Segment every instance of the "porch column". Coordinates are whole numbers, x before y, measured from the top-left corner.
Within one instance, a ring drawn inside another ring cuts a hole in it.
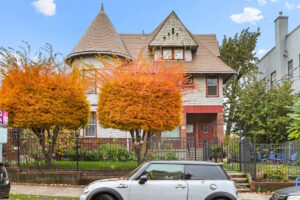
[[[218,113],[217,116],[217,133],[218,141],[219,145],[221,142],[223,145],[224,141],[224,126],[223,111],[222,113]]]
[[[180,128],[180,135],[181,147],[182,149],[186,148],[187,139],[186,132],[186,113],[182,113],[182,122]]]

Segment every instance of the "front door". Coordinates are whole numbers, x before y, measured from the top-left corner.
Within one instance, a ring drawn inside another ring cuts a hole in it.
[[[132,181],[130,188],[129,195],[129,200],[187,200],[187,193],[188,189],[185,181],[183,181],[184,169],[184,165],[170,164],[157,164],[153,163],[147,168],[143,174],[148,176],[148,180],[144,184],[140,184],[138,180]]]

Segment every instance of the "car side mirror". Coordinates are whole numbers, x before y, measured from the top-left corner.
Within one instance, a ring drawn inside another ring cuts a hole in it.
[[[148,180],[148,176],[146,175],[142,175],[139,180],[139,184],[145,184],[147,181]]]

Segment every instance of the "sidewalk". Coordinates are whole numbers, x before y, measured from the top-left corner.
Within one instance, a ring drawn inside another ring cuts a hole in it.
[[[270,200],[268,199],[272,196],[271,195],[267,195],[254,193],[240,193],[239,196],[241,199],[242,200]]]
[[[15,194],[35,195],[51,196],[60,197],[74,197],[79,198],[82,193],[84,186],[55,186],[47,185],[29,184],[12,184],[10,193]]]
[[[14,194],[36,195],[50,196],[61,197],[72,197],[79,198],[82,192],[84,187],[82,186],[54,186],[48,185],[28,184],[13,184],[11,187],[11,193]],[[240,193],[239,196],[242,200],[269,200],[270,196],[271,195],[266,195],[254,193]]]

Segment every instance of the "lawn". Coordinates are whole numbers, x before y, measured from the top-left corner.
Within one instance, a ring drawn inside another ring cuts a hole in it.
[[[124,162],[116,161],[79,161],[78,164],[78,169],[81,170],[106,170],[104,169],[119,170],[123,169],[126,170],[130,170],[134,169],[138,166],[137,162],[133,161]],[[67,169],[76,170],[77,168],[77,162],[75,161],[59,161],[53,160],[51,164],[51,168],[56,169]],[[22,168],[23,167],[35,167],[44,168],[45,166],[45,162],[43,161],[39,161],[41,162],[35,162],[21,163]]]
[[[10,199],[13,200],[29,200],[27,199],[34,200],[41,200],[39,199],[48,200],[78,200],[79,198],[63,197],[55,197],[45,196],[41,196],[25,195],[21,195],[17,194],[19,195],[10,194]]]

